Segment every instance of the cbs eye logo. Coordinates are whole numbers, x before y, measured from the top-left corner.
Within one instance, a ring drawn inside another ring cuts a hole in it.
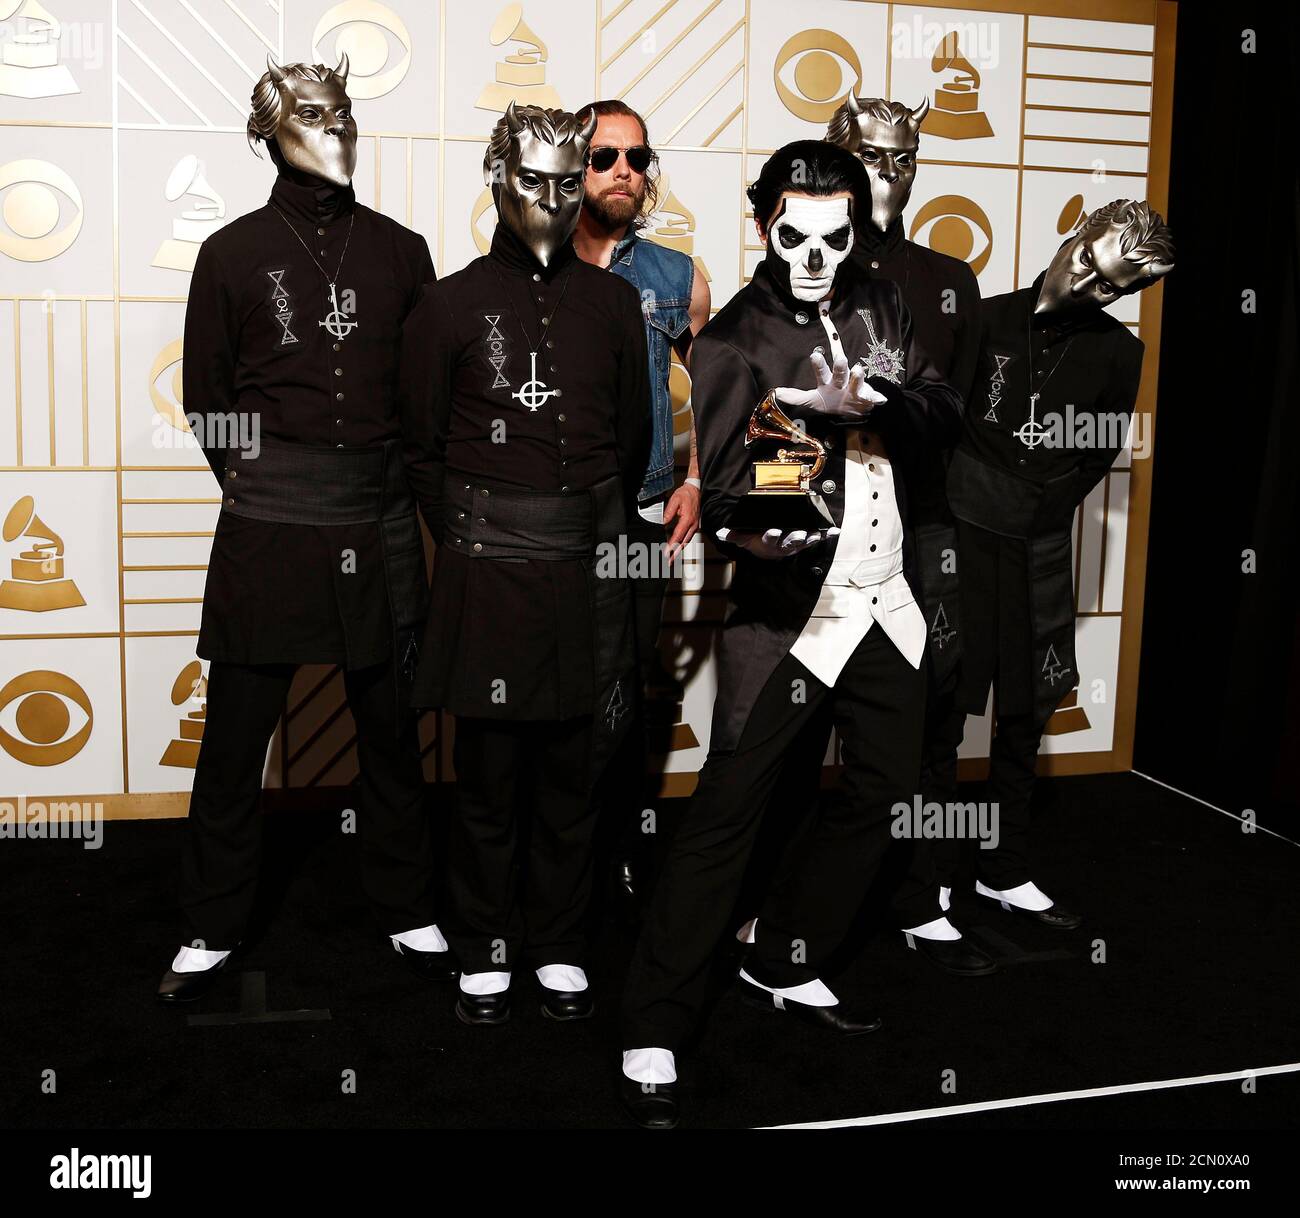
[[[920,208],[910,225],[909,239],[918,240],[917,236],[928,224],[931,230],[918,243],[927,244],[931,249],[968,263],[975,275],[979,275],[990,260],[993,244],[992,227],[987,215],[977,203],[963,196],[950,194],[935,197]],[[977,231],[984,238],[983,248],[975,253]]]
[[[853,47],[841,36],[826,29],[810,29],[794,34],[779,50],[774,65],[774,84],[778,96],[788,110],[800,118],[823,126],[829,122],[840,102],[849,91],[858,92],[862,82],[861,64]],[[792,64],[788,82],[782,78],[782,70]]]
[[[0,691],[0,746],[17,761],[30,765],[46,767],[60,764],[75,756],[84,746],[93,730],[93,711],[88,695],[74,680],[64,674],[47,670],[34,670],[13,678]],[[73,730],[73,710],[81,710],[84,722]]]
[[[36,159],[19,159],[0,167],[0,213],[4,223],[0,230],[0,252],[20,261],[37,262],[55,258],[68,249],[80,233],[84,217],[84,209],[82,197],[74,181],[64,170],[49,162]],[[59,227],[65,208],[59,196],[66,198],[71,206],[72,218]]]
[[[337,62],[343,52],[349,56],[347,91],[352,101],[377,98],[393,90],[404,78],[410,68],[412,39],[400,17],[386,6],[374,0],[345,0],[327,11],[320,19],[313,32],[312,53],[317,62]],[[332,30],[334,34],[334,50],[323,56],[319,44]],[[389,36],[401,49],[395,56]]]
[[[182,351],[182,339],[175,339],[161,350],[155,358],[148,374],[148,391],[156,414],[171,427],[178,431],[189,433],[190,429],[185,416],[183,404]],[[169,384],[165,383],[164,373],[171,369]]]

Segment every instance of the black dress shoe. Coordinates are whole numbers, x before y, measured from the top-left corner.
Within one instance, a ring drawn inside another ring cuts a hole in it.
[[[1056,903],[1043,910],[1031,910],[1011,904],[997,897],[989,897],[982,893],[976,893],[984,899],[998,905],[1004,910],[1051,928],[1064,930],[1075,929],[1082,924],[1082,916],[1066,910]]]
[[[449,950],[441,951],[426,951],[414,949],[401,943],[394,943],[398,953],[409,969],[424,980],[433,981],[448,981],[458,977],[460,971],[453,955]]]
[[[971,976],[991,974],[999,970],[996,961],[987,953],[964,937],[956,940],[934,940],[905,932],[907,945],[944,971],[958,976]]]
[[[679,1105],[677,1097],[677,1084],[644,1084],[620,1075],[620,1099],[625,1110],[637,1125],[646,1129],[670,1129],[677,1126],[679,1119]]]
[[[168,1005],[182,1004],[196,1001],[210,990],[230,957],[229,955],[208,969],[199,971],[176,972],[169,966],[161,980],[156,996],[157,1002]]]
[[[776,995],[741,976],[738,980],[742,1001],[761,1009],[786,1013],[797,1019],[842,1036],[857,1036],[878,1030],[883,1024],[879,1017],[855,1014],[846,1010],[842,1004],[827,1007],[810,1005]]]
[[[503,1024],[508,1021],[510,1014],[509,989],[497,993],[482,995],[474,995],[460,991],[455,1007],[455,1014],[462,1023],[478,1026],[493,1026]]]
[[[558,991],[540,985],[542,995],[541,1008],[544,1017],[557,1021],[572,1021],[590,1018],[594,1012],[594,1001],[590,989],[574,992]]]

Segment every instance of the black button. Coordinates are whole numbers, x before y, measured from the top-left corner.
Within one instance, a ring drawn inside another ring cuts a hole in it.
[[[335,342],[333,345],[333,350],[337,351],[341,350],[341,343]]]
[[[562,436],[559,440],[559,445],[563,446],[567,444],[567,439]]]
[[[554,348],[554,342],[551,340],[547,340],[545,345],[549,349]]]
[[[324,227],[318,227],[316,231],[318,235],[324,235],[325,231]]]
[[[874,552],[877,548],[875,544],[872,544],[869,548],[871,552]]]
[[[875,595],[874,597],[873,595],[871,603],[874,605],[878,603],[878,599]]]
[[[874,527],[878,525],[878,519],[873,519],[872,522],[872,526]]]
[[[563,423],[567,421],[567,418],[565,414],[562,413],[557,415],[557,422]]]
[[[342,419],[336,419],[336,425],[342,425],[343,421]]]
[[[872,494],[872,498],[874,499],[878,499],[879,497],[879,493],[877,492],[873,492]]]
[[[344,394],[341,392],[336,393],[336,401],[340,401],[344,400]]]
[[[1026,459],[1022,457],[1023,458],[1018,458],[1018,465],[1022,465],[1026,464]]]
[[[812,575],[820,576],[824,574],[824,569],[821,567],[815,567],[811,568]]]
[[[478,523],[482,525],[486,523],[486,522],[485,518],[481,517],[478,518]]]
[[[557,371],[556,365],[549,365],[549,371],[553,373]]]
[[[567,492],[570,488],[566,485],[562,485],[560,489],[561,489],[562,492]]]
[[[533,273],[532,279],[536,282],[540,281],[541,279],[540,273]]]

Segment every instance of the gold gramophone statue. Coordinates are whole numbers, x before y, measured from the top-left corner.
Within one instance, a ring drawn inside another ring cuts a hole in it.
[[[956,140],[987,137],[993,134],[988,118],[979,106],[980,73],[968,59],[961,54],[956,31],[951,31],[943,38],[932,59],[931,69],[935,74],[950,70],[956,74],[952,80],[936,89],[934,103],[922,123],[922,132]]]
[[[758,440],[777,440],[792,446],[778,448],[774,459],[754,461],[754,487],[734,508],[727,522],[730,529],[745,531],[819,529],[835,523],[820,494],[812,489],[812,482],[823,468],[826,458],[825,445],[802,432],[776,403],[775,390],[770,390],[755,408],[747,426],[745,438],[746,448]]]
[[[494,81],[486,85],[475,104],[476,108],[504,112],[510,101],[552,108],[561,108],[559,94],[546,82],[547,46],[523,20],[522,3],[511,3],[501,10],[491,28],[488,39],[493,46],[500,46],[508,41],[517,44],[519,49],[496,64]]]
[[[38,612],[83,606],[85,602],[74,581],[64,576],[63,540],[36,515],[33,496],[24,495],[14,504],[3,522],[2,534],[5,542],[12,542],[21,537],[36,539],[31,549],[22,552],[11,560],[11,578],[0,583],[0,607]]]
[[[184,768],[195,768],[202,739],[206,716],[207,679],[203,676],[201,662],[196,659],[184,667],[178,675],[171,690],[171,700],[174,706],[181,706],[190,701],[199,701],[199,709],[190,711],[180,722],[180,734],[168,743],[159,764]]]

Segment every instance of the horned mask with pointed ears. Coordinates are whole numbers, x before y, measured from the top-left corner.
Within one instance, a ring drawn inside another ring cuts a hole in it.
[[[350,183],[355,170],[357,130],[346,86],[349,64],[345,53],[336,68],[298,63],[280,66],[268,55],[267,69],[253,90],[247,129],[248,141],[256,153],[258,140],[272,144],[289,167],[343,187]]]

